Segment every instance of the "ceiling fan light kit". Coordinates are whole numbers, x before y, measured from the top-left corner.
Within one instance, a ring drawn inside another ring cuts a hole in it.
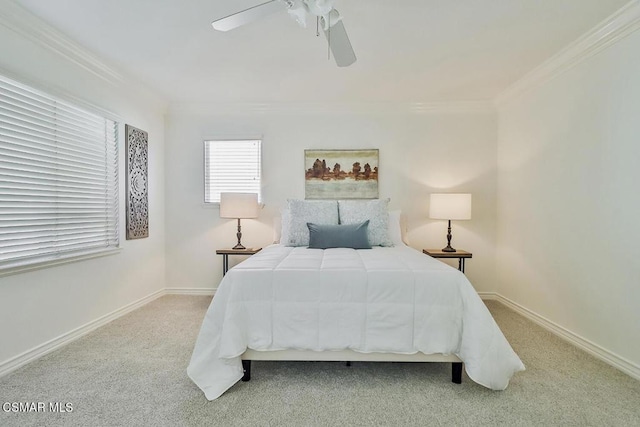
[[[213,28],[219,31],[228,31],[281,10],[285,8],[290,16],[302,27],[306,27],[307,17],[311,16],[322,23],[323,30],[328,41],[329,49],[333,55],[337,65],[344,68],[356,62],[356,57],[338,11],[333,7],[335,0],[272,0],[238,12],[212,22]]]

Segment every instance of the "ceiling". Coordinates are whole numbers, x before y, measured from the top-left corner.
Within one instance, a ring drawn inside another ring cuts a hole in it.
[[[15,0],[21,5],[100,57],[108,64],[145,83],[173,103],[387,102],[446,102],[491,100],[519,78],[626,4],[627,0],[336,0],[336,7],[340,12],[358,59],[351,67],[339,68],[328,58],[325,36],[316,37],[315,23],[306,29],[300,28],[284,11],[226,33],[212,30],[211,21],[265,1],[256,0]]]

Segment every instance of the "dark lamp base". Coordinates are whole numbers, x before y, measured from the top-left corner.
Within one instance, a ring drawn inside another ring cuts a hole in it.
[[[237,231],[236,235],[237,239],[237,244],[231,249],[238,250],[242,250],[246,249],[241,243],[241,239],[242,235],[241,230],[241,225],[240,218],[238,218],[237,221]]]
[[[441,252],[451,253],[456,252],[456,249],[452,248],[451,245],[452,234],[451,233],[451,220],[448,220],[447,240],[447,246],[441,250],[443,251]]]

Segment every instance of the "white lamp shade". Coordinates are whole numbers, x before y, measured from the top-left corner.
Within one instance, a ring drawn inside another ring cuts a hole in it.
[[[432,219],[457,220],[467,220],[471,219],[471,212],[472,198],[471,194],[451,193],[445,194],[430,194],[430,206],[429,217]]]
[[[220,204],[220,218],[235,218],[239,219],[250,218],[258,218],[258,195],[255,193],[221,193]]]

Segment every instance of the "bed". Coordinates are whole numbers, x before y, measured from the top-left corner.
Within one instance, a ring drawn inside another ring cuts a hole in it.
[[[346,248],[314,249],[276,244],[268,247],[230,270],[223,279],[206,314],[187,372],[209,400],[216,399],[241,379],[248,380],[249,360],[333,360],[424,361],[453,362],[454,378],[462,363],[471,380],[491,389],[502,390],[506,388],[512,375],[524,368],[473,287],[461,272],[406,245],[359,250]]]

